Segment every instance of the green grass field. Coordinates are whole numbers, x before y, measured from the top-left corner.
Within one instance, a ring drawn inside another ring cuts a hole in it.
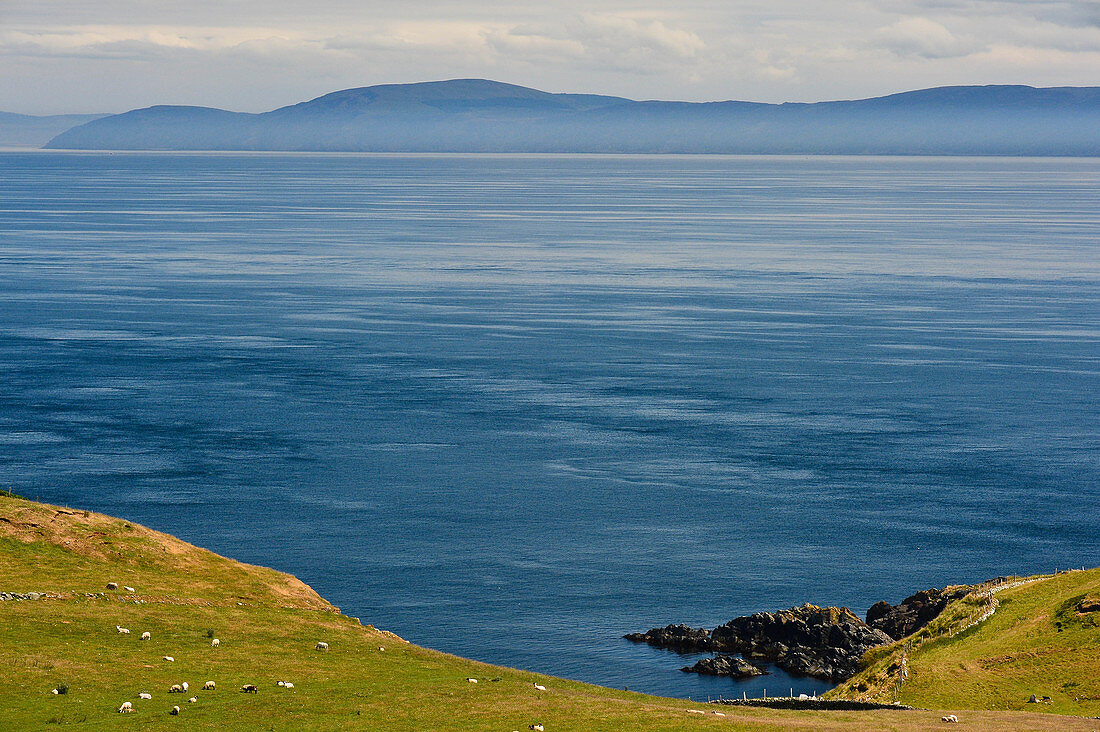
[[[758,730],[917,730],[940,726],[941,711],[797,712],[716,707],[613,690],[470,661],[421,648],[343,615],[297,579],[269,569],[244,565],[120,519],[39,504],[0,494],[0,591],[48,593],[42,600],[0,601],[0,730],[52,729],[54,725],[88,729],[333,730],[524,730],[538,722],[548,731],[735,729]],[[1098,729],[1096,721],[1047,713],[964,711],[1000,699],[975,689],[936,692],[939,677],[929,674],[913,691],[930,704],[959,714],[962,727],[1011,730]],[[1010,679],[1044,657],[1041,639],[1004,613],[1005,628],[1019,638],[1018,658],[984,668],[976,658],[965,660],[991,679]],[[1030,603],[1022,591],[1003,606],[1021,614],[1044,607],[1042,598]],[[1095,629],[1076,626],[1064,629],[1065,638],[1093,639],[1089,658],[1095,663]],[[188,681],[188,693],[168,694],[169,686]],[[116,713],[123,700],[133,703],[133,714]],[[1035,712],[1074,711],[1059,703]],[[1004,686],[1008,698],[1017,693],[1015,679]],[[258,694],[241,693],[243,684],[257,684]],[[216,681],[216,691],[199,690],[206,680]],[[294,682],[293,690],[276,686],[278,680]],[[68,686],[65,695],[49,693],[60,685]],[[318,640],[329,643],[329,651],[316,650]],[[173,704],[181,707],[180,716],[168,716]],[[1095,693],[1095,678],[1081,692]],[[139,700],[138,692],[150,692],[152,700]],[[106,590],[107,582],[117,582],[120,590]],[[131,629],[129,635],[116,632],[116,625]],[[221,640],[218,648],[211,647],[211,635]]]
[[[1021,585],[994,594],[1000,604],[993,615],[979,625],[961,631],[981,608],[974,600],[954,602],[929,628],[933,639],[914,650],[907,650],[905,641],[870,653],[875,663],[833,692],[838,696],[894,701],[930,708],[945,708],[964,704],[982,709],[1043,711],[1077,716],[1100,716],[1100,611],[1078,612],[1078,606],[1089,599],[1100,600],[1100,568],[1033,578]],[[895,681],[904,654],[909,677],[898,687]],[[1036,705],[1027,702],[1031,695],[1051,697],[1051,702]]]

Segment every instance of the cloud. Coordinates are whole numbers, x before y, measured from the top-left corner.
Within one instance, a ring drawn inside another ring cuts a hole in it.
[[[942,24],[924,17],[907,17],[899,20],[889,26],[877,29],[872,36],[873,44],[886,49],[900,56],[918,56],[929,59],[952,58],[965,56],[984,50],[986,46],[976,41],[971,37],[957,36]]]
[[[853,98],[924,86],[971,83],[1094,84],[1100,77],[1100,0],[745,0],[685,0],[666,6],[629,0],[548,0],[537,4],[508,0],[433,0],[428,4],[397,0],[232,0],[96,0],[0,0],[0,101],[12,111],[80,111],[182,101],[258,111],[351,86],[460,77],[486,77],[558,91],[586,91],[640,98],[794,100]]]

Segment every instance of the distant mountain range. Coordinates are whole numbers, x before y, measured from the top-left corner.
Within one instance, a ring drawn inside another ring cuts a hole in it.
[[[0,112],[0,148],[39,148],[59,134],[76,126],[107,116],[102,114],[83,114],[43,116],[35,116]]]
[[[45,147],[57,149],[450,152],[723,153],[854,154],[1100,155],[1100,87],[962,86],[935,88],[855,101],[771,104],[732,101],[700,103],[631,100],[607,96],[551,93],[487,80],[470,79],[411,84],[374,86],[341,91],[257,115],[202,107],[156,106],[89,121],[57,135]]]

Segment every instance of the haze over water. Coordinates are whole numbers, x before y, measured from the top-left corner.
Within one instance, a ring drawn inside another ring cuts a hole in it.
[[[774,675],[742,684],[678,672],[694,659],[629,644],[620,635],[675,621],[710,627],[742,614],[809,602],[865,608],[933,586],[1097,563],[1100,521],[1100,159],[990,159],[90,154],[0,154],[0,484],[24,495],[127,517],[232,557],[294,573],[348,613],[423,645],[470,657],[619,687],[680,696],[823,690],[826,683]]]

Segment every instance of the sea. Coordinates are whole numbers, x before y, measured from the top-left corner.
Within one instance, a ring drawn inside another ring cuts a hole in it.
[[[623,641],[623,634],[678,622],[704,627],[808,602],[864,610],[930,587],[1100,564],[1100,159],[7,152],[0,154],[0,486],[34,499],[122,516],[240,560],[293,573],[352,616],[439,651],[609,686],[693,699],[823,692],[827,682],[775,673],[745,682],[682,673],[697,658]]]

